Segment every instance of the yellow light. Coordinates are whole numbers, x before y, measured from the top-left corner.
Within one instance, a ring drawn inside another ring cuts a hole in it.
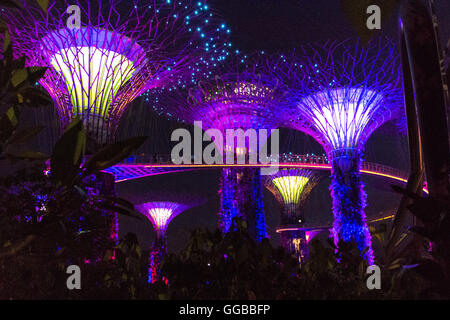
[[[270,95],[273,95],[273,90],[266,86],[260,86],[256,84],[248,82],[228,82],[220,85],[217,85],[219,90],[216,88],[212,91],[206,93],[205,97],[205,101],[207,102],[215,100],[219,98],[221,100],[221,104],[228,104],[231,102],[223,99],[223,98],[229,95],[236,97],[248,97],[248,99],[240,100],[244,103],[253,103],[257,101],[250,98],[266,98],[270,99]]]
[[[283,200],[286,204],[297,203],[299,202],[301,195],[306,184],[308,183],[309,179],[308,177],[300,176],[284,176],[273,179],[273,183],[277,188],[282,196]]]
[[[105,117],[109,114],[109,109],[114,98],[121,86],[131,78],[135,70],[132,62],[123,55],[107,49],[101,49],[94,47],[70,47],[62,49],[54,55],[51,64],[65,79],[75,114],[80,114],[89,111],[90,114],[97,114]]]
[[[157,229],[165,229],[167,226],[169,221],[173,214],[173,210],[168,208],[153,208],[148,210],[148,215],[152,217],[153,221],[156,226]]]

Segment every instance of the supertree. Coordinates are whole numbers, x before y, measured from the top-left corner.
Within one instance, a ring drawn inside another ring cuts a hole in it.
[[[205,132],[204,141],[213,141],[210,145],[205,148],[205,152],[210,151],[213,156],[215,163],[239,164],[254,163],[261,159],[261,152],[265,145],[259,133],[266,132],[266,139],[271,132],[279,126],[280,120],[279,108],[286,92],[277,76],[276,71],[279,60],[261,53],[248,56],[239,54],[222,65],[216,76],[212,79],[199,82],[197,87],[192,87],[184,91],[179,91],[169,96],[165,102],[161,101],[159,106],[180,120],[197,125],[199,120]],[[225,233],[230,231],[233,217],[241,217],[246,222],[250,237],[258,241],[266,237],[266,231],[263,207],[261,175],[260,169],[244,166],[224,167],[220,184],[220,211],[218,215],[218,221],[219,229]],[[214,152],[209,146],[214,146]]]
[[[280,234],[282,246],[289,252],[296,255],[301,263],[308,257],[308,252],[306,236],[304,229],[305,217],[303,210],[307,199],[310,193],[320,181],[323,175],[316,171],[300,168],[284,168],[273,174],[264,178],[266,188],[275,196],[281,207],[280,225],[278,229]]]
[[[210,60],[221,62],[226,56],[225,46],[231,45],[226,39],[230,30],[219,24],[205,1],[139,0],[50,0],[47,9],[43,10],[37,1],[19,0],[20,9],[2,8],[0,14],[7,23],[16,59],[25,56],[27,66],[44,66],[49,68],[39,82],[53,98],[59,117],[61,130],[65,129],[74,117],[81,117],[89,134],[89,152],[113,140],[120,118],[130,103],[144,92],[164,86],[180,86],[208,74],[207,69],[214,67]],[[112,225],[116,226],[113,233],[117,235],[117,214],[114,214]],[[114,190],[109,190],[108,195],[114,194]]]
[[[360,250],[367,249],[365,257],[369,264],[375,263],[371,244],[371,238],[365,217],[366,196],[360,174],[361,158],[366,141],[379,126],[396,116],[400,110],[403,102],[401,90],[401,75],[398,63],[399,58],[394,46],[389,40],[380,38],[363,47],[348,40],[340,43],[332,42],[319,47],[310,46],[302,48],[297,54],[289,68],[289,77],[292,81],[292,101],[293,111],[288,122],[293,128],[301,130],[312,136],[323,146],[332,165],[332,181],[330,189],[333,200],[333,212],[334,216],[333,233],[335,245],[341,240],[346,242],[355,241]]]
[[[150,220],[156,233],[156,237],[151,250],[149,260],[149,273],[148,280],[151,284],[162,279],[160,267],[162,259],[167,252],[167,228],[170,222],[177,216],[183,212],[204,203],[203,199],[191,197],[184,195],[180,195],[177,197],[172,197],[169,199],[166,197],[155,197],[156,201],[147,202],[137,205],[136,208],[138,210],[146,217]]]
[[[51,95],[57,108],[62,129],[66,128],[74,116],[81,117],[94,141],[101,145],[112,140],[120,119],[128,105],[145,91],[170,84],[179,85],[189,80],[205,76],[212,65],[210,61],[221,61],[226,55],[225,46],[232,45],[225,40],[230,30],[219,24],[205,1],[174,0],[90,0],[86,1],[50,0],[47,10],[42,10],[37,1],[19,0],[22,9],[2,9],[1,14],[8,24],[15,57],[25,56],[27,66],[48,66],[48,70],[39,82]]]

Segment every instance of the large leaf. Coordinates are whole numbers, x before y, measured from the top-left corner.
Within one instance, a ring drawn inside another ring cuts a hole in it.
[[[11,78],[11,83],[14,88],[16,88],[18,87],[27,81],[28,77],[28,73],[25,67],[14,71]]]
[[[1,49],[3,49],[3,52],[7,51],[11,44],[10,34],[5,29],[3,43],[3,48],[0,48]]]
[[[414,227],[413,226],[410,230],[432,241],[435,241],[438,235],[438,233],[434,230],[429,229],[429,228],[418,226]]]
[[[58,184],[67,184],[72,183],[77,173],[78,173],[84,152],[86,143],[86,132],[83,126],[81,119],[75,118],[55,145],[51,157],[51,176]]]
[[[19,102],[28,107],[39,107],[50,104],[52,100],[51,99],[47,92],[37,88],[33,87],[30,87],[23,90],[18,94]]]
[[[13,107],[12,107],[7,110],[7,112],[0,117],[0,143],[3,143],[10,138],[16,128],[18,124],[18,112],[17,108]]]
[[[26,71],[25,65],[26,63],[26,58],[27,57],[23,56],[21,58],[13,60],[14,61],[8,62],[8,67],[10,72],[12,72],[14,70],[22,70]]]
[[[49,2],[48,0],[37,0],[38,3],[42,10],[45,12],[47,11]]]
[[[84,166],[85,170],[85,174],[87,175],[103,170],[116,164],[128,157],[131,153],[141,146],[148,137],[136,137],[111,144],[106,146],[99,151],[95,154],[88,160]]]
[[[131,210],[128,206],[124,206],[118,203],[114,203],[108,200],[105,200],[102,204],[102,208],[106,210],[110,210],[117,213],[134,218],[139,220],[143,220],[141,215],[136,210],[132,209]],[[101,200],[104,197],[96,197],[96,198]]]
[[[28,79],[31,85],[32,85],[42,78],[47,70],[47,67],[29,67],[31,68],[27,68],[28,74]]]
[[[13,87],[17,90],[23,89],[27,87],[27,86],[31,86],[35,84],[45,73],[47,71],[47,67],[31,67],[29,68],[22,68],[14,70],[11,79],[11,83]]]
[[[31,127],[18,131],[16,131],[9,140],[9,144],[17,144],[24,143],[32,139],[38,135],[45,127],[43,126],[33,126],[35,127]]]
[[[49,156],[48,155],[41,152],[33,151],[23,151],[25,152],[15,153],[7,153],[5,156],[8,158],[12,159],[31,160],[44,160],[49,158]]]

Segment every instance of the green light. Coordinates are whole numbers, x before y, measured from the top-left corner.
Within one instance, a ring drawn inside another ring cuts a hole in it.
[[[298,204],[300,200],[301,195],[305,187],[309,180],[309,178],[304,176],[284,176],[273,179],[273,183],[277,188],[281,195],[285,204]]]
[[[53,57],[51,63],[54,68],[64,77],[74,110],[74,114],[81,114],[85,113],[96,114],[105,117],[109,116],[109,110],[114,98],[122,85],[131,78],[135,70],[132,62],[123,55],[110,50],[91,47],[70,47],[59,50]]]

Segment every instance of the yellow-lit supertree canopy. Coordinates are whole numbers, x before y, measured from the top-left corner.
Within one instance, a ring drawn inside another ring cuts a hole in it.
[[[279,170],[276,174],[266,177],[265,184],[268,190],[270,190],[274,195],[282,208],[282,224],[297,224],[303,222],[303,216],[301,212],[302,209],[308,196],[312,190],[320,181],[320,174],[311,170],[295,168],[284,168]]]
[[[309,177],[305,176],[299,176],[287,175],[285,176],[277,177],[272,180],[273,184],[275,185],[282,197],[285,204],[297,203],[300,199],[302,193],[305,186],[309,182]]]

